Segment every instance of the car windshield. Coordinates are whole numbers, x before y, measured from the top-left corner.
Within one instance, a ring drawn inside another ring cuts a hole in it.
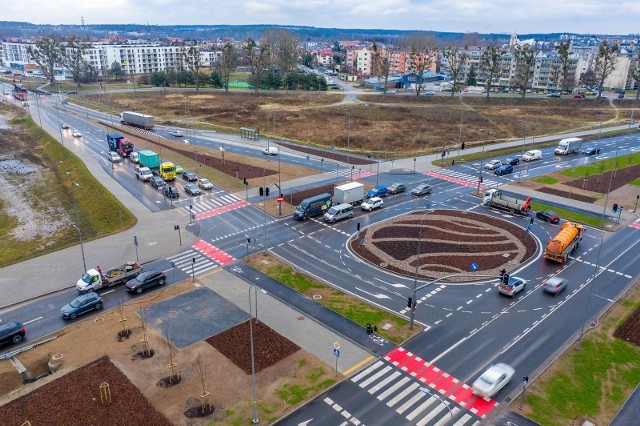
[[[85,273],[82,277],[82,281],[86,283],[91,283],[92,279],[92,275]]]
[[[337,211],[335,208],[331,207],[328,211],[327,213],[330,215],[334,215],[338,212]]]
[[[74,308],[76,308],[80,306],[80,300],[76,299],[74,299],[69,305]]]
[[[200,179],[200,182],[203,184],[208,184],[211,182],[207,179]]]

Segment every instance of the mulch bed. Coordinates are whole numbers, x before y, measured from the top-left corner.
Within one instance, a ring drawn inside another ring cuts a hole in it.
[[[611,171],[586,177],[575,179],[564,184],[575,188],[579,188],[594,192],[605,194],[615,190],[640,177],[640,165],[635,165],[624,168],[624,164],[620,164],[620,168],[615,171]],[[624,162],[624,157],[620,158],[621,163]]]
[[[256,373],[275,364],[290,355],[298,351],[299,347],[273,330],[262,322],[257,323],[252,318],[253,324],[254,362]],[[212,346],[247,374],[251,374],[251,358],[249,321],[246,321],[206,340]]]
[[[299,145],[285,142],[276,142],[280,145],[296,151],[334,160],[353,165],[361,165],[374,164],[375,160],[364,158],[351,156],[337,152],[333,152]]]
[[[583,202],[592,203],[596,202],[599,199],[579,194],[573,193],[569,191],[565,191],[552,188],[548,187],[544,187],[537,190],[537,191],[566,198],[570,200],[574,200]],[[574,187],[577,187],[577,185],[570,185]]]
[[[8,426],[20,426],[27,420],[33,425],[61,425],[68,424],[103,425],[136,425],[149,426],[170,425],[169,421],[149,404],[143,395],[107,357],[103,357],[59,378],[27,394],[0,407],[0,424]],[[107,381],[111,392],[112,404],[102,405],[99,385]]]
[[[613,335],[618,338],[628,341],[640,346],[640,309],[637,309],[614,333]]]
[[[476,273],[497,276],[502,268],[512,270],[535,255],[537,248],[536,242],[526,230],[515,224],[488,216],[475,213],[449,210],[436,210],[431,213],[410,213],[375,225],[360,232],[360,237],[351,240],[351,249],[372,264],[414,278],[418,264],[418,276],[423,279],[433,279],[455,273],[472,273],[470,264],[475,263],[479,266]],[[359,243],[362,238],[365,242],[364,247]]]

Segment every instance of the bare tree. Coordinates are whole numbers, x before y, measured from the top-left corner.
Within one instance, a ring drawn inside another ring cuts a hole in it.
[[[605,79],[614,71],[617,60],[618,45],[609,45],[607,41],[603,40],[599,46],[595,69],[596,77],[598,84],[598,99],[601,96]]]
[[[223,85],[227,93],[229,90],[230,75],[236,65],[238,61],[238,55],[232,44],[230,42],[226,42],[221,48],[222,54],[220,60],[218,64],[220,73],[222,77]]]
[[[87,45],[78,38],[74,36],[70,36],[67,40],[66,46],[61,46],[60,52],[61,52],[61,65],[70,72],[75,83],[78,84],[82,77],[83,72],[87,73],[87,66],[88,66],[83,57],[86,51]]]
[[[484,75],[485,80],[486,98],[489,99],[491,91],[492,83],[493,79],[499,75],[501,68],[501,60],[505,53],[504,51],[494,46],[490,46],[482,53],[482,57],[480,67]]]
[[[418,33],[405,37],[404,44],[410,49],[409,62],[409,68],[416,76],[416,96],[420,97],[425,72],[429,69],[429,67],[437,56],[438,50],[436,41],[433,36],[427,34]]]
[[[527,46],[516,46],[514,49],[514,55],[516,63],[515,66],[515,71],[513,81],[514,85],[520,89],[521,98],[524,99],[526,94],[526,90],[528,89],[533,77],[533,71],[535,63],[535,58],[537,54],[537,49]]]
[[[266,69],[269,64],[269,46],[265,43],[261,43],[259,47],[250,36],[245,42],[242,48],[249,66],[251,72],[250,81],[256,93],[260,88],[261,84],[265,81]]]
[[[203,67],[203,62],[200,53],[199,49],[195,46],[189,46],[191,47],[181,49],[181,54],[182,60],[186,66],[189,71],[193,74],[196,87],[196,91],[199,91],[200,79],[201,76],[200,71]]]
[[[637,101],[640,97],[640,51],[639,49],[632,63],[629,72],[631,77],[634,81],[638,88],[635,99]]]
[[[449,68],[450,73],[453,80],[453,85],[451,93],[451,97],[453,97],[455,93],[456,86],[462,76],[465,63],[468,57],[467,53],[463,51],[457,47],[450,47],[443,50],[442,56],[447,60]]]
[[[164,336],[165,334],[165,339],[163,340],[163,344],[164,350],[169,359],[169,366],[170,370],[169,381],[171,383],[175,380],[179,382],[180,380],[180,375],[178,369],[178,364],[174,361],[175,355],[174,351],[174,347],[170,340],[171,340],[172,333],[170,328],[166,326]]]
[[[390,64],[385,49],[380,47],[374,40],[372,47],[372,68],[372,74],[376,76],[379,84],[384,78],[383,93],[383,97],[386,97],[387,92],[388,88],[388,81],[390,70]]]
[[[60,65],[62,58],[62,49],[59,38],[53,35],[51,36],[44,36],[35,42],[35,46],[30,46],[27,48],[27,52],[33,61],[40,67],[47,77],[52,87],[55,83],[55,66]]]
[[[570,88],[574,86],[574,78],[570,71],[571,61],[569,57],[570,53],[571,41],[563,41],[556,45],[555,48],[559,56],[559,63],[560,61],[559,70],[560,74],[558,87],[560,88],[560,95],[561,95]]]
[[[283,80],[286,80],[286,76],[294,70],[298,61],[299,51],[299,42],[296,36],[288,30],[282,29],[268,29],[263,34],[261,45],[263,42],[268,46],[272,64],[278,67],[283,76]]]
[[[202,388],[202,392],[200,397],[201,401],[201,410],[204,415],[210,408],[209,398],[210,394],[206,389],[207,375],[207,367],[206,358],[202,354],[198,354],[195,363],[195,372],[201,384]]]

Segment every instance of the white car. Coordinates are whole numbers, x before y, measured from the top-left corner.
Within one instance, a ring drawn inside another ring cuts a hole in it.
[[[491,160],[485,164],[484,167],[484,168],[488,170],[492,170],[496,169],[502,165],[502,164],[501,160]]]
[[[265,155],[270,155],[274,156],[278,154],[278,148],[274,147],[267,147],[269,148],[264,148],[262,152],[264,156]]]
[[[512,275],[509,279],[508,284],[500,283],[498,287],[499,294],[503,294],[508,296],[513,297],[518,293],[525,290],[526,286],[526,280]]]
[[[121,162],[121,158],[116,152],[112,151],[108,153],[108,160],[112,162],[112,163]]]
[[[361,204],[361,209],[367,211],[371,211],[377,208],[381,208],[383,205],[383,200],[379,197],[372,197],[366,201]]]
[[[516,371],[513,368],[507,364],[502,363],[498,363],[490,366],[473,384],[472,389],[474,394],[483,397],[492,397],[510,381]]]
[[[170,132],[171,135],[175,137],[181,137],[183,136],[182,132],[181,132],[177,130],[174,130]]]
[[[204,178],[199,178],[198,181],[198,186],[203,189],[208,190],[213,189],[213,185],[208,179]]]
[[[437,94],[433,91],[427,91],[423,93],[425,94],[423,95],[430,96],[434,96]]]
[[[72,132],[72,136],[75,137],[80,137],[82,136],[81,132],[75,129]]]

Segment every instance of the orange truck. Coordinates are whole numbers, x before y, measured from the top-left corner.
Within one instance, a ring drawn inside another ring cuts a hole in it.
[[[571,222],[564,222],[560,231],[547,245],[544,254],[544,258],[552,260],[560,263],[564,263],[567,261],[569,254],[573,252],[578,246],[583,236],[584,230],[584,225]]]

